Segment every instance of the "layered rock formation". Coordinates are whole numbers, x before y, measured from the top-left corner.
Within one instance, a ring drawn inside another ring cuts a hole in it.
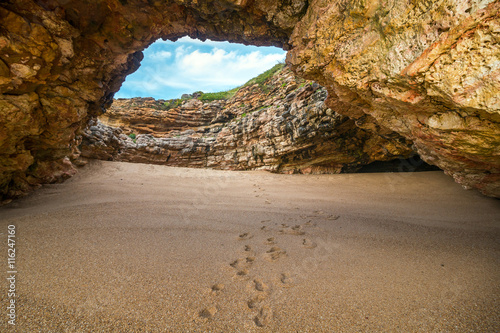
[[[174,40],[186,35],[203,39],[228,40],[250,44],[288,47],[288,37],[307,7],[307,1],[186,1],[182,0],[152,1],[133,0],[59,1],[12,0],[0,2],[0,127],[0,197],[18,196],[41,183],[65,179],[75,173],[73,163],[77,162],[82,130],[112,102],[113,94],[118,90],[126,75],[136,70],[143,55],[141,51],[158,38]]]
[[[338,173],[342,171],[353,171],[359,166],[378,160],[388,160],[412,155],[411,144],[402,138],[398,142],[358,128],[352,120],[326,107],[325,102],[327,91],[316,83],[296,78],[286,66],[264,82],[241,87],[232,98],[204,103],[197,99],[171,101],[137,98],[126,100],[116,100],[108,111],[100,117],[104,123],[97,123],[86,131],[81,148],[83,157],[111,160],[195,167],[206,167],[236,170],[261,169],[290,173]],[[140,133],[135,140],[126,135]]]
[[[220,112],[227,102],[223,101],[218,101],[211,103],[203,103],[196,99],[180,99],[168,101],[162,100],[156,100],[152,98],[134,98],[130,99],[119,99],[115,100],[110,108],[102,115],[99,118],[103,123],[109,126],[125,128],[129,133],[154,134],[157,136],[168,133],[174,130],[181,130],[189,128],[195,128],[208,125],[213,121],[218,112]]]
[[[40,183],[56,181],[70,176],[75,172],[73,164],[78,161],[78,147],[83,129],[112,102],[112,98],[126,76],[137,68],[142,57],[141,51],[158,38],[174,40],[185,35],[259,45],[274,45],[290,50],[287,60],[297,74],[316,81],[328,89],[328,107],[351,118],[361,128],[397,142],[402,136],[411,141],[423,159],[442,168],[464,186],[476,188],[488,195],[500,197],[500,67],[499,31],[500,0],[439,0],[441,1],[387,0],[274,0],[167,0],[163,1],[119,0],[6,0],[0,4],[0,197],[18,196]]]

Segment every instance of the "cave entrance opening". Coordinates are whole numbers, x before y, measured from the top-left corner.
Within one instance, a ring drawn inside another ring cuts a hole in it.
[[[278,47],[249,46],[234,43],[213,41],[209,40],[203,41],[186,36],[174,42],[158,40],[143,51],[144,57],[138,70],[127,77],[120,90],[115,94],[115,98],[152,97],[156,99],[179,99],[184,95],[196,92],[210,93],[223,92],[240,86],[252,78],[267,70],[277,63],[284,61],[286,52]]]
[[[366,165],[357,171],[357,173],[373,173],[396,172],[411,172],[434,171],[440,171],[441,169],[436,166],[428,164],[422,160],[418,154],[416,154],[408,158],[400,158],[388,161],[376,161]]]

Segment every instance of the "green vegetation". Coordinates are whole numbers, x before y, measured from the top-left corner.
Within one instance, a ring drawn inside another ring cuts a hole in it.
[[[222,100],[226,100],[231,98],[237,93],[239,89],[256,84],[258,84],[266,93],[270,88],[264,85],[265,82],[276,73],[280,71],[285,67],[285,63],[278,63],[270,69],[250,80],[243,85],[239,87],[234,88],[230,90],[212,93],[204,93],[198,92],[202,94],[198,99],[205,102],[207,101]]]
[[[285,67],[285,63],[278,63],[270,69],[261,74],[245,83],[242,87],[250,86],[251,85],[257,84],[262,87],[266,80],[267,80],[271,77],[276,73],[280,71]]]
[[[184,99],[172,99],[162,103],[164,104],[160,106],[160,109],[165,110],[167,110],[178,107],[183,104]]]
[[[134,133],[132,133],[128,135],[132,140],[135,144],[137,140],[136,138],[136,134]]]
[[[239,89],[239,87],[226,91],[211,93],[202,93],[200,97],[198,99],[205,102],[209,101],[220,100],[225,100],[229,99],[234,96]]]
[[[285,63],[278,63],[270,69],[250,80],[243,85],[232,89],[231,90],[211,93],[204,93],[201,91],[194,92],[191,96],[193,96],[199,100],[203,102],[208,102],[218,100],[227,100],[231,98],[242,88],[256,84],[265,92],[270,92],[271,87],[264,83],[276,73],[280,71],[285,67]],[[192,98],[187,98],[175,99],[169,100],[158,106],[158,109],[167,110],[178,107],[186,100]],[[286,85],[286,83],[283,83],[282,87]]]

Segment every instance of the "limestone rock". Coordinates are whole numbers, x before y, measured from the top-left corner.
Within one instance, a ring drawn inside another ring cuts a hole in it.
[[[67,166],[67,160],[78,163],[79,149],[83,131],[93,119],[109,106],[125,77],[136,70],[143,56],[141,51],[158,38],[174,40],[186,35],[194,38],[224,40],[259,45],[272,45],[288,48],[288,37],[307,7],[305,0],[285,1],[251,1],[202,0],[192,1],[174,0],[145,2],[141,0],[116,1],[100,0],[94,1],[9,0],[0,2],[0,198],[18,196],[47,181],[61,181],[72,172],[60,172]],[[54,167],[52,176],[48,176],[50,167]]]
[[[376,132],[391,130],[414,142],[414,147],[426,162],[439,166],[464,186],[477,188],[487,195],[500,197],[500,75],[500,1],[402,1],[398,0],[332,1],[319,0],[310,5],[307,13],[297,25],[291,38],[292,49],[288,56],[288,61],[296,72],[325,86],[329,92],[328,106],[333,109],[356,120],[358,126]]]
[[[173,130],[182,130],[188,128],[193,128],[210,124],[216,114],[221,110],[222,106],[220,102],[204,103],[191,97],[191,99],[184,99],[167,101],[150,98],[117,99],[105,113],[98,118],[105,124],[114,127],[119,127],[127,129],[136,133],[157,135],[167,133]]]
[[[234,170],[262,169],[287,173],[337,173],[348,170],[353,171],[359,166],[378,160],[389,160],[398,157],[406,157],[412,154],[411,143],[402,139],[396,142],[358,128],[352,120],[333,111],[325,105],[327,91],[316,83],[299,79],[286,66],[261,84],[250,84],[239,89],[235,95],[227,100],[203,102],[197,99],[171,101],[155,100],[151,98],[136,98],[128,100],[117,100],[95,125],[85,132],[82,147],[82,155],[86,158],[192,167],[207,167]],[[141,133],[133,140],[124,133],[131,134]],[[178,105],[169,110],[165,105]],[[119,125],[123,129],[110,126]]]
[[[318,82],[328,90],[327,107],[348,117],[360,128],[376,138],[382,137],[398,146],[402,141],[411,142],[424,160],[440,167],[465,186],[479,189],[487,195],[500,197],[500,105],[499,62],[500,1],[496,0],[440,0],[311,0],[253,0],[173,0],[157,1],[127,0],[64,1],[7,0],[0,3],[0,197],[17,196],[46,181],[58,181],[70,175],[67,163],[77,162],[83,129],[109,106],[125,77],[139,67],[143,49],[159,38],[174,40],[187,35],[195,38],[230,41],[258,45],[273,45],[290,50],[287,61],[298,75]],[[382,149],[374,142],[373,149]]]

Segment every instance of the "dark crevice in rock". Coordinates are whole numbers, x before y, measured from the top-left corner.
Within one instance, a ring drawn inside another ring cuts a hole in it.
[[[393,160],[387,161],[376,161],[362,167],[355,172],[360,173],[372,173],[395,172],[403,172],[401,173],[410,172],[439,171],[443,171],[436,166],[425,163],[417,154],[409,158],[398,158]]]

